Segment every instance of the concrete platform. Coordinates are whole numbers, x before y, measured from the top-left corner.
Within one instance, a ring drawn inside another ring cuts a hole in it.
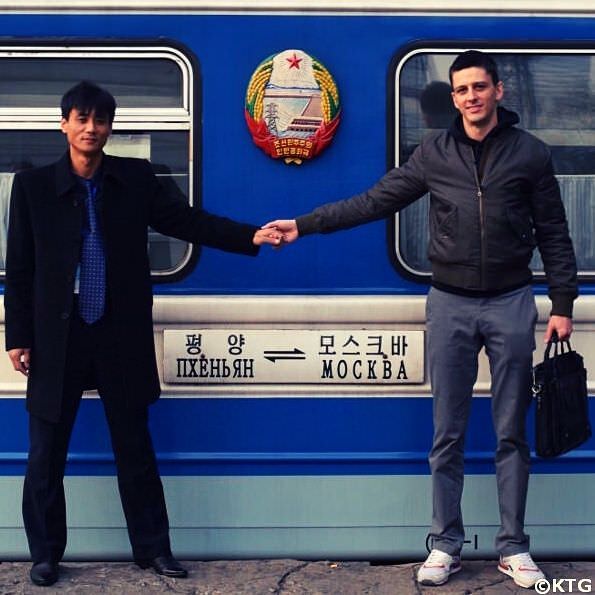
[[[0,562],[0,595],[70,593],[78,595],[105,593],[114,595],[175,593],[203,595],[316,595],[320,594],[357,595],[363,594],[398,595],[433,593],[437,595],[447,594],[468,595],[472,594],[495,595],[518,593],[534,593],[535,589],[524,589],[516,586],[511,579],[497,571],[495,561],[463,561],[463,569],[442,587],[422,587],[414,581],[418,563],[372,565],[366,562],[276,560],[250,560],[246,561],[197,561],[183,562],[189,571],[189,577],[183,580],[169,579],[157,575],[151,570],[142,570],[131,563],[66,562],[62,564],[60,580],[53,587],[43,588],[34,586],[29,579],[30,563]],[[548,562],[539,563],[549,580],[540,593],[595,593],[595,562]]]

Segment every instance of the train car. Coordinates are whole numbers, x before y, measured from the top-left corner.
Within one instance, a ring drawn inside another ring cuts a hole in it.
[[[495,56],[506,89],[503,104],[519,113],[522,126],[550,144],[578,259],[581,294],[575,305],[573,345],[586,358],[592,416],[595,402],[595,12],[589,0],[479,0],[472,4],[449,0],[230,0],[224,3],[213,0],[0,0],[0,269],[4,261],[8,200],[15,171],[55,161],[65,150],[58,105],[63,92],[81,79],[92,80],[112,91],[119,105],[107,153],[148,158],[165,186],[210,211],[256,224],[306,213],[319,204],[362,192],[391,167],[403,163],[427,131],[445,126],[451,115],[449,97],[426,103],[429,87],[444,93],[449,63],[461,49],[480,48]],[[432,436],[432,402],[426,363],[424,306],[429,284],[426,197],[393,217],[331,235],[310,236],[280,250],[262,249],[257,259],[194,246],[152,233],[149,245],[154,281],[154,328],[163,397],[151,409],[151,425],[169,509],[174,553],[181,559],[292,557],[307,559],[424,559],[431,514],[430,476],[427,458]],[[130,552],[101,401],[92,391],[83,398],[71,444],[66,476],[70,559],[130,559]],[[590,557],[595,549],[595,439],[553,461],[533,458],[526,522],[535,556]],[[462,554],[468,558],[494,556],[493,541],[499,522],[493,459],[495,439],[491,423],[489,369],[482,354],[466,445],[466,478],[463,507],[468,537]],[[20,559],[29,557],[19,508],[28,441],[24,378],[0,358],[0,558]],[[543,356],[543,333],[550,308],[539,256],[533,262],[539,315],[535,361]],[[275,63],[280,62],[308,72],[299,84],[276,84]]]

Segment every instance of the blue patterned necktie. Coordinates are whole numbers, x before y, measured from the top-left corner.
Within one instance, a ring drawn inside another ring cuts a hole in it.
[[[86,323],[91,324],[100,319],[104,314],[106,289],[105,276],[105,256],[102,235],[98,226],[96,206],[97,185],[91,180],[84,180],[86,195],[85,201],[88,218],[88,226],[83,232],[81,259],[80,265],[79,310],[80,316]]]

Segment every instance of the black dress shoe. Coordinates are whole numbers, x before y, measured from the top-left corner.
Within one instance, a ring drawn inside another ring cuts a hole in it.
[[[160,556],[153,559],[137,560],[135,562],[140,568],[145,569],[150,567],[154,569],[158,574],[174,578],[186,578],[188,574],[187,570],[179,564],[179,562],[171,555],[166,555],[164,556]]]
[[[49,586],[53,584],[57,581],[59,574],[59,568],[57,563],[49,562],[34,563],[30,571],[30,577],[33,583],[39,586]]]

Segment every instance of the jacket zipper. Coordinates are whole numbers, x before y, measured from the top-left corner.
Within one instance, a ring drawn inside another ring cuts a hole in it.
[[[473,165],[473,170],[476,186],[476,191],[479,207],[480,231],[480,288],[484,289],[484,276],[486,256],[485,241],[484,203],[484,197],[481,185],[480,173],[478,169],[474,154],[473,147],[470,147]],[[484,147],[481,161],[485,164],[486,151],[487,147]]]

